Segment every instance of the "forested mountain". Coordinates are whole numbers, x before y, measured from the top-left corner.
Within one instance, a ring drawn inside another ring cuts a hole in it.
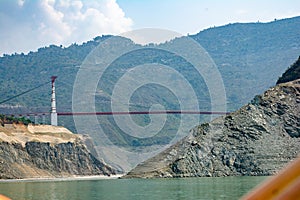
[[[175,177],[194,177],[239,176],[267,176],[275,174],[299,155],[300,149],[300,83],[299,79],[295,78],[288,82],[277,85],[269,89],[260,95],[256,95],[252,101],[236,111],[224,116],[215,119],[208,123],[204,123],[193,128],[187,136],[175,144],[151,158],[139,164],[124,177],[129,178],[145,178],[162,177],[166,178]]]
[[[291,19],[278,20],[268,23],[239,23],[208,29],[190,37],[196,40],[207,50],[214,60],[223,77],[226,89],[228,101],[228,108],[233,111],[249,101],[253,95],[263,92],[269,87],[275,84],[275,80],[285,71],[287,67],[297,59],[300,53],[299,45],[300,39],[299,35],[300,29],[295,28],[300,26],[300,17],[290,18]]]
[[[195,35],[188,36],[198,42],[209,54],[216,64],[222,76],[226,90],[228,111],[233,111],[251,100],[254,95],[260,93],[276,83],[274,82],[299,55],[300,51],[300,28],[300,17],[290,18],[291,19],[278,20],[268,23],[238,23],[204,30]],[[81,64],[87,55],[101,42],[111,36],[101,36],[80,45],[76,44],[66,47],[52,45],[38,49],[38,51],[25,54],[3,55],[0,59],[0,87],[1,101],[48,81],[50,82],[50,77],[54,75],[58,76],[56,84],[57,103],[58,111],[71,111],[73,86],[75,78]],[[149,48],[126,57],[122,57],[112,64],[112,70],[107,72],[106,81],[111,84],[106,84],[105,92],[110,94],[114,83],[122,75],[123,71],[131,66],[146,63],[158,63],[180,69],[182,73],[190,77],[190,81],[199,93],[199,102],[203,102],[204,108],[209,109],[209,96],[203,80],[198,84],[189,68],[189,64],[179,58],[165,52]],[[47,85],[0,105],[0,111],[5,113],[10,112],[30,112],[39,111],[46,112],[50,110],[50,83]],[[148,108],[155,98],[161,96],[159,93],[160,89],[154,88],[135,95],[136,109]],[[102,106],[110,104],[108,98],[97,94],[95,99],[101,106],[101,111],[106,109]],[[75,132],[72,120],[61,117],[60,124],[70,128]],[[160,103],[171,109],[180,108],[173,102],[168,102],[162,99]],[[121,136],[116,142],[128,143],[132,144],[137,141]],[[141,116],[137,121],[144,122],[149,118]],[[114,127],[107,128],[113,133],[119,131]]]
[[[59,76],[57,84],[57,92],[58,100],[61,100],[58,106],[62,105],[65,107],[70,104],[70,99],[65,98],[65,95],[71,93],[73,82],[79,67],[84,59],[92,49],[93,49],[98,45],[100,41],[104,40],[110,36],[95,37],[94,40],[79,45],[75,43],[68,47],[64,48],[60,46],[51,45],[48,47],[39,48],[37,52],[31,52],[26,55],[24,54],[5,55],[0,58],[0,88],[1,100],[4,100],[12,96],[20,93],[36,86],[42,83],[49,81],[51,76]],[[5,104],[14,105],[19,104],[33,111],[37,109],[41,111],[49,111],[49,100],[51,92],[50,87],[43,87],[38,90],[19,97],[8,102]],[[66,103],[65,100],[69,100]]]

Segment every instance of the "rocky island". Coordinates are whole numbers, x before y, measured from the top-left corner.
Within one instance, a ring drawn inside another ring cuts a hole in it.
[[[5,124],[5,122],[1,121],[0,130],[0,179],[13,179],[36,178],[74,177],[74,176],[109,175],[115,174],[118,172],[103,162],[97,159],[92,153],[94,151],[90,140],[87,136],[71,133],[67,128],[47,125],[28,125],[13,123]]]
[[[300,59],[284,73],[277,85],[268,90],[261,95],[257,95],[249,104],[230,114],[216,119],[211,122],[200,125],[192,129],[189,135],[164,151],[140,164],[126,175],[124,178],[141,178],[164,177],[196,177],[211,176],[270,175],[274,174],[297,156],[300,152],[300,60]],[[285,81],[283,81],[287,75],[289,78]]]

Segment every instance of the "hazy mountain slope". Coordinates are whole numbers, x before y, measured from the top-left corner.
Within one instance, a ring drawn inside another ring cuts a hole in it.
[[[280,20],[269,23],[259,23],[231,24],[202,31],[195,35],[190,36],[202,45],[212,57],[217,65],[222,75],[226,91],[229,110],[234,110],[250,100],[254,95],[263,91],[272,85],[277,78],[282,74],[286,66],[296,59],[299,54],[300,44],[300,30],[294,27],[299,27],[300,17]],[[1,100],[5,99],[50,80],[51,75],[57,75],[57,100],[58,111],[70,111],[72,103],[72,89],[76,74],[82,61],[90,51],[102,41],[110,36],[96,37],[94,40],[81,45],[74,44],[67,48],[53,46],[41,48],[36,52],[32,52],[27,55],[6,55],[0,58],[0,88]],[[180,68],[180,73],[187,74],[204,107],[209,110],[209,94],[204,82],[195,80],[193,74],[189,70],[188,64],[181,59],[170,54],[155,50],[145,50],[129,56],[118,59],[112,66],[113,70],[107,72],[106,84],[109,88],[105,92],[109,94],[115,82],[128,67],[145,63],[157,63]],[[0,107],[0,112],[20,112],[39,111],[48,112],[50,108],[50,84],[10,101]],[[139,109],[148,108],[158,97],[162,96],[156,88],[137,94],[133,99],[132,104],[137,105],[132,109]],[[104,110],[108,109],[110,99],[105,96],[96,94],[96,103]],[[75,131],[72,119],[68,117],[60,117],[59,123]],[[170,108],[177,108],[177,105],[167,101],[159,103],[165,104]],[[121,138],[119,142],[123,143],[134,141]],[[18,105],[22,107],[9,108],[8,105]],[[147,117],[141,118],[136,121],[147,121]],[[116,131],[114,127],[110,125],[109,129]]]
[[[218,118],[209,123],[203,124],[192,129],[189,135],[185,138],[161,153],[140,164],[125,176],[126,178],[139,177],[184,177],[207,176],[257,175],[270,175],[275,173],[279,170],[291,160],[297,157],[300,152],[300,79],[291,82],[280,84],[266,91],[263,95],[255,97],[251,103],[232,113],[226,116]]]
[[[191,37],[198,41],[209,53],[217,65],[222,75],[226,89],[228,101],[228,107],[230,110],[238,108],[245,104],[256,94],[261,93],[271,86],[275,84],[279,76],[286,70],[286,66],[288,66],[298,58],[300,50],[299,46],[300,42],[300,29],[295,27],[300,27],[300,16],[294,18],[274,21],[269,23],[242,23],[230,24],[225,26],[212,28],[203,31]]]
[[[100,41],[104,40],[110,36],[104,36],[102,37],[98,37],[93,40],[81,45],[73,44],[71,46],[64,48],[60,46],[51,45],[48,47],[39,48],[37,52],[31,52],[25,55],[23,54],[5,55],[0,58],[0,82],[1,86],[0,88],[1,100],[3,100],[14,95],[32,88],[42,83],[49,81],[49,85],[41,87],[39,89],[9,101],[7,104],[14,105],[18,103],[34,110],[38,109],[48,111],[49,109],[49,98],[51,94],[51,90],[50,77],[56,75],[58,76],[57,85],[57,97],[60,102],[57,106],[65,109],[65,107],[70,108],[72,88],[75,77],[79,67],[84,59],[92,49],[93,49],[98,45]]]
[[[296,76],[291,77],[292,72],[299,70],[298,59],[291,67],[287,69],[280,79],[285,80],[289,79],[291,82],[282,83],[275,86],[265,92],[261,95],[257,95],[250,103],[238,110],[226,116],[220,117],[209,123],[206,123],[193,128],[188,136],[164,151],[140,164],[126,175],[127,178],[138,177],[164,177],[209,176],[248,175],[267,175],[274,174],[289,161],[297,156],[300,152],[300,79]]]

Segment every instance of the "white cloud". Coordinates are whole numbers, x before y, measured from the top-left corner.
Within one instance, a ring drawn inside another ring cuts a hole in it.
[[[18,0],[18,2],[17,2],[19,6],[23,6],[25,0]]]
[[[4,53],[25,52],[52,44],[61,45],[69,45],[74,42],[80,43],[91,39],[96,36],[104,34],[118,34],[131,29],[133,23],[131,19],[125,16],[125,14],[116,2],[116,0],[38,0],[0,0],[0,40],[1,44],[0,49],[0,56]]]

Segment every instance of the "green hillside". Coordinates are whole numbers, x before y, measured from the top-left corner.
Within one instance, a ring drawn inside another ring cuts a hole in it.
[[[250,101],[253,96],[262,92],[274,84],[276,80],[299,55],[300,49],[300,30],[294,27],[300,27],[300,17],[279,20],[268,23],[240,23],[211,28],[189,36],[205,48],[216,64],[222,76],[226,90],[228,111],[233,111]],[[76,44],[66,47],[52,45],[48,47],[44,47],[28,54],[17,54],[0,56],[0,87],[1,101],[48,81],[49,85],[45,86],[0,105],[0,113],[43,112],[50,112],[50,77],[54,75],[59,76],[56,83],[57,91],[57,108],[59,112],[70,112],[72,108],[72,98],[73,86],[77,73],[85,57],[101,42],[111,36],[102,36],[80,45]],[[125,71],[132,67],[146,63],[157,63],[169,66],[175,69],[187,78],[195,90],[202,109],[210,110],[210,96],[204,80],[196,76],[189,63],[179,57],[167,52],[158,50],[150,47],[143,50],[124,55],[115,61],[105,73],[103,80],[99,82],[97,92],[101,89],[102,93],[94,94],[96,103],[97,111],[110,111],[110,97],[115,84]],[[148,110],[154,102],[164,105],[168,109],[180,109],[177,100],[167,90],[156,85],[149,85],[136,92],[131,99],[131,110]],[[122,133],[110,117],[100,116],[101,121],[106,130],[111,133],[113,142],[118,144],[145,145],[152,144],[152,140],[143,140],[128,136]],[[167,143],[172,135],[172,130],[176,130],[176,123],[180,116],[168,117],[169,122],[161,133],[157,136],[162,143]],[[72,117],[59,117],[59,124],[65,126],[76,132]],[[142,115],[133,117],[134,121],[143,126],[149,124],[149,117]]]
[[[253,95],[258,94],[264,91],[274,84],[280,75],[285,71],[287,67],[297,59],[300,53],[300,30],[294,27],[300,27],[300,17],[274,21],[270,23],[238,23],[209,29],[192,36],[196,40],[208,51],[216,63],[223,77],[226,89],[228,101],[228,108],[233,111],[245,104],[251,99]]]

